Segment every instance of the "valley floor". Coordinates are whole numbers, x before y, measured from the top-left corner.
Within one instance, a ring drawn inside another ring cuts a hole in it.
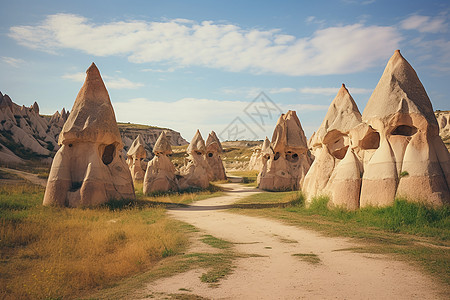
[[[199,280],[204,270],[198,269],[148,283],[146,287],[135,292],[135,297],[146,298],[187,297],[191,299],[198,297],[217,299],[374,299],[436,299],[445,298],[445,290],[436,280],[420,272],[406,262],[398,261],[387,255],[367,253],[358,253],[351,251],[361,246],[354,240],[344,238],[326,237],[314,231],[283,224],[274,220],[231,213],[223,210],[229,205],[244,197],[260,192],[253,188],[233,183],[224,185],[228,190],[226,195],[196,202],[192,206],[170,209],[169,214],[177,219],[188,223],[198,228],[201,232],[233,243],[233,250],[238,254],[231,274],[222,278],[218,284],[205,283]],[[189,251],[196,252],[197,248]]]

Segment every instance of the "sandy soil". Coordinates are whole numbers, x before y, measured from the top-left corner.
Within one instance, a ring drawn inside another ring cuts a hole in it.
[[[397,261],[382,255],[354,253],[348,248],[359,247],[356,243],[348,239],[324,237],[313,231],[290,226],[271,220],[234,214],[223,211],[226,206],[245,196],[259,191],[237,184],[226,184],[232,190],[224,196],[200,201],[187,208],[172,209],[169,213],[175,218],[190,223],[206,233],[235,243],[236,251],[248,254],[258,254],[264,257],[239,258],[233,273],[221,281],[219,286],[214,288],[199,280],[203,270],[194,270],[147,284],[144,294],[163,295],[182,293],[196,295],[213,299],[438,299],[444,297],[438,285],[429,277],[421,273],[406,263]],[[307,262],[292,254],[315,254],[320,259],[319,263]]]

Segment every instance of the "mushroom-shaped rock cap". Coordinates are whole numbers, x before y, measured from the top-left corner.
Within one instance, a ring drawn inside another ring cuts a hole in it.
[[[208,137],[206,141],[206,151],[209,152],[223,152],[223,149],[219,139],[214,131],[210,131],[212,132],[208,135]]]
[[[343,83],[336,96],[332,102],[322,123],[317,131],[311,139],[310,146],[323,142],[325,135],[329,132],[336,130],[343,133],[347,133],[356,126],[361,123],[361,114],[354,100]]]
[[[307,149],[307,142],[306,137],[300,123],[295,111],[289,110],[286,114],[282,114],[279,119],[273,134],[272,140],[272,144],[274,152],[293,151]]]
[[[106,144],[118,143],[122,148],[122,143],[113,108],[111,104],[109,96],[98,69],[93,62],[92,65],[87,69],[85,81],[78,94],[69,116],[63,127],[59,137],[59,144],[67,144],[75,141],[92,142],[98,142]]]
[[[146,158],[145,143],[143,139],[140,134],[139,134],[133,142],[130,147],[127,153],[127,156],[133,156],[141,158]]]
[[[203,139],[199,130],[198,129],[187,149],[187,153],[190,154],[197,152],[205,153],[206,149],[205,142]]]
[[[153,153],[157,154],[161,154],[168,155],[172,153],[172,150],[171,145],[169,141],[166,136],[165,132],[163,130],[159,136],[153,148]]]
[[[412,67],[401,54],[397,49],[388,62],[386,67],[362,114],[362,119],[366,121],[375,118],[382,118],[390,116],[396,113],[417,113],[424,116],[431,124],[437,125],[432,106],[426,92],[415,71]]]

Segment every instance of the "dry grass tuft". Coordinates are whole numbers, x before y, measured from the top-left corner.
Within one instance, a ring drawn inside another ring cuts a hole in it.
[[[164,257],[180,253],[187,243],[187,237],[180,228],[181,224],[166,217],[163,207],[134,207],[117,210],[112,210],[107,207],[96,209],[65,209],[42,207],[43,189],[37,186],[22,185],[0,187],[0,298],[13,299],[71,298],[82,294],[88,290],[107,286],[123,278],[148,269]]]

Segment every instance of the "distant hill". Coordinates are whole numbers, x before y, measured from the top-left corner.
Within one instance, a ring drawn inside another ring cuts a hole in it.
[[[56,112],[51,116],[39,114],[39,105],[35,102],[31,107],[21,106],[13,102],[9,96],[0,92],[0,163],[5,165],[20,164],[30,160],[39,161],[45,163],[50,163],[57,150],[59,149],[58,140],[59,134],[70,113],[63,108],[61,112]],[[153,146],[161,132],[165,131],[172,145],[177,146],[188,144],[186,140],[181,136],[179,132],[166,128],[128,123],[118,123],[119,129],[123,140],[125,152],[139,133],[146,143],[146,148],[150,157]]]
[[[181,146],[189,144],[181,135],[180,133],[171,129],[145,125],[128,123],[118,123],[119,130],[124,144],[125,151],[127,151],[136,137],[140,134],[145,142],[148,157],[152,157],[152,150],[155,143],[161,132],[165,132],[167,137],[170,142],[172,146]]]

